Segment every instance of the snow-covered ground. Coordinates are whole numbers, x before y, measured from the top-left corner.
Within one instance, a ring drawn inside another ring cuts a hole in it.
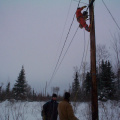
[[[42,120],[41,113],[41,109],[44,102],[11,102],[5,101],[1,103],[0,104],[0,120]],[[120,102],[112,101],[109,101],[105,102],[99,102],[99,120],[120,120]],[[80,120],[91,120],[91,107],[90,103],[83,102],[81,103],[72,103],[74,111],[76,112],[75,114],[79,119]]]

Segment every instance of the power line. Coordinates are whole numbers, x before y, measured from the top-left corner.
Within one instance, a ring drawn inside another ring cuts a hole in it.
[[[78,4],[78,8],[79,7],[81,0],[79,0]]]
[[[80,69],[78,71],[80,75],[81,68],[83,63],[84,55],[85,54],[85,42],[86,40],[85,40],[85,30],[84,30],[84,51],[83,51],[82,61],[81,61]],[[84,61],[86,61],[87,52],[88,52],[88,45],[89,45],[89,40],[88,40],[87,50],[86,50],[85,60]],[[92,13],[92,22],[91,22],[91,27],[93,23],[93,17],[94,17]],[[77,96],[77,94],[76,94],[75,99],[76,99]],[[80,88],[78,90],[79,90]],[[77,93],[77,92],[76,92]]]
[[[106,8],[111,16],[113,20],[117,26],[120,31],[120,28],[118,24],[112,14],[103,0],[102,1],[103,3]]]
[[[65,40],[61,51],[57,62],[54,70],[51,78],[49,83],[49,85],[52,80],[56,72],[57,67],[62,54],[64,48],[67,40],[68,38],[68,36],[70,32],[74,19],[76,14],[74,14],[73,19],[68,32]],[[78,6],[79,8],[80,1],[82,0],[79,0]]]
[[[84,50],[82,60],[80,67],[79,72],[80,73],[83,62],[85,49],[85,42],[84,45]],[[88,50],[89,41],[88,40],[87,50],[86,51],[85,60],[86,62],[86,58]],[[92,20],[91,25],[92,27],[93,19],[93,13],[92,15]],[[84,32],[84,42],[85,40],[85,30]],[[92,0],[91,3],[93,3]],[[93,0],[93,1],[94,1],[95,0]],[[90,5],[89,4],[89,6],[90,6]]]
[[[82,61],[80,66],[79,73],[80,73],[83,62],[84,57],[84,53],[83,54]],[[86,58],[88,50],[89,41],[88,39],[87,51],[86,49],[85,62],[86,60]],[[92,27],[93,19],[93,13],[92,15],[92,20],[91,25]],[[85,53],[85,41],[84,43],[84,51]],[[84,42],[85,40],[85,31],[84,33]]]
[[[68,32],[67,36],[65,40],[61,51],[57,62],[53,73],[49,83],[49,85],[52,80],[55,74],[58,64],[62,54],[64,48],[69,34],[74,20],[74,16],[73,19]]]
[[[77,30],[76,30],[74,35],[69,44],[69,46],[68,46],[66,51],[59,65],[57,71],[56,69],[56,73],[64,59],[66,54],[67,54],[68,50],[72,43],[77,32],[79,27],[78,26]]]
[[[71,0],[70,4],[67,15],[63,29],[61,37],[59,44],[61,44],[61,41],[63,37],[63,35],[67,21],[69,14],[72,2],[72,0]],[[58,48],[57,52],[59,50],[59,46]]]
[[[79,72],[80,73],[83,62],[85,51],[85,29],[84,32],[84,49],[82,59],[80,67]]]
[[[84,31],[84,49],[82,59],[81,63],[80,68],[78,71],[78,72],[80,76],[80,72],[83,61],[85,52],[85,29]],[[80,88],[78,88],[74,97],[74,101],[76,101],[78,93],[78,90],[79,92]]]
[[[68,13],[67,13],[67,16],[65,21],[64,27],[63,27],[62,35],[61,35],[61,39],[60,39],[59,46],[61,44],[61,41],[63,37],[63,35],[65,28],[67,22],[68,16],[69,15],[69,12],[71,7],[71,4],[72,4],[72,0],[71,0],[71,2],[70,2],[70,6],[69,6]],[[54,68],[54,71],[53,71],[52,77],[51,77],[50,81],[53,79],[57,66],[59,62],[59,60],[62,54],[62,52],[63,50],[62,50],[58,59],[57,63],[56,64],[55,68]],[[58,47],[58,50],[57,51],[59,50],[59,47]],[[64,43],[64,46],[65,46],[65,43]],[[64,47],[62,49],[64,49]],[[49,82],[49,84],[51,83]],[[65,41],[66,42],[66,41]]]
[[[79,2],[87,5],[88,5],[88,4],[84,2]],[[77,2],[79,1],[76,0],[72,0]]]

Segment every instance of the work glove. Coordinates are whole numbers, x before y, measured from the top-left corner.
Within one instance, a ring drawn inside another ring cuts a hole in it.
[[[86,8],[88,6],[83,6],[83,8]]]

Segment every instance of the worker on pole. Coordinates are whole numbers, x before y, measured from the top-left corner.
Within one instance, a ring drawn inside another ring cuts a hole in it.
[[[82,13],[81,11],[88,6],[84,6],[82,7],[78,7],[76,12],[76,16],[77,20],[79,23],[79,27],[82,29],[84,27],[86,31],[90,32],[90,24],[89,27],[86,23],[86,21],[88,17],[88,13],[89,12],[85,11]]]

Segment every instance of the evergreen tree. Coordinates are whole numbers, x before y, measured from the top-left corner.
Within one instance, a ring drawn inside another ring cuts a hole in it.
[[[83,84],[83,88],[85,93],[88,94],[91,92],[91,76],[90,72],[87,72],[85,80]]]
[[[104,63],[103,59],[100,67],[99,83],[98,86],[99,84],[98,88],[99,86],[99,98],[102,99],[111,99],[109,98],[113,97],[114,93],[114,73],[112,71],[112,67],[109,61],[105,61]]]
[[[98,98],[101,99],[103,99],[104,95],[105,97],[104,92],[104,80],[106,75],[106,71],[104,62],[103,59],[100,66],[99,77],[99,85],[98,83],[99,87],[98,85],[99,92],[98,90],[99,96]]]
[[[117,79],[116,84],[116,96],[120,101],[120,66],[119,69],[117,70],[116,81]]]
[[[108,98],[110,99],[114,96],[115,92],[115,81],[114,80],[115,76],[112,70],[112,67],[109,61],[105,64],[107,64],[107,70],[108,68],[107,72],[108,82],[107,90],[108,94]]]
[[[6,87],[6,99],[10,99],[10,83],[9,81]]]
[[[75,73],[75,78],[72,84],[72,93],[71,93],[74,98],[72,99],[77,100],[77,97],[79,100],[80,96],[80,85],[78,77],[78,72]]]
[[[27,92],[26,94],[27,86],[27,85],[25,77],[25,71],[23,65],[22,68],[18,77],[18,79],[17,79],[13,89],[15,99],[20,100],[25,100],[26,98],[26,96]]]

